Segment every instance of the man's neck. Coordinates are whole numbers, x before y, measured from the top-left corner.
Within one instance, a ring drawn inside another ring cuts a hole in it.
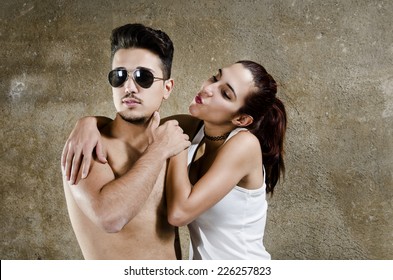
[[[144,150],[147,147],[148,139],[147,123],[135,123],[129,122],[125,120],[117,113],[114,121],[109,125],[108,130],[109,136],[123,141],[128,143],[134,146],[137,146]]]

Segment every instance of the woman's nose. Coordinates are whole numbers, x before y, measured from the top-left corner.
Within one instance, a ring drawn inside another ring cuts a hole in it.
[[[202,94],[209,97],[213,96],[213,87],[212,89],[210,84],[209,86],[204,87],[202,91]]]

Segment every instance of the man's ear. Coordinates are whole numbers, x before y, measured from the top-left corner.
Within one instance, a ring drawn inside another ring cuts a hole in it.
[[[246,127],[252,124],[254,120],[253,121],[253,117],[247,114],[239,114],[241,115],[237,115],[232,121],[233,124],[238,127]]]
[[[166,80],[164,86],[164,92],[165,90],[163,98],[164,100],[168,99],[173,89],[174,85],[174,80],[170,78],[171,79]]]

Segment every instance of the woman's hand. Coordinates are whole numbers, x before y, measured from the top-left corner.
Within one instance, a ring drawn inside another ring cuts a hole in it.
[[[107,162],[106,153],[101,141],[101,135],[97,127],[97,119],[94,117],[84,117],[78,121],[65,144],[62,154],[61,162],[63,173],[71,184],[74,184],[81,168],[82,168],[81,179],[86,178],[88,174],[93,152],[95,147],[97,158],[100,162],[105,163]],[[101,120],[101,122],[108,122],[108,119]]]

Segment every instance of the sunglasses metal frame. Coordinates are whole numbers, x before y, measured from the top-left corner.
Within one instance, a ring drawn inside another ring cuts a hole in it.
[[[141,87],[145,89],[150,88],[155,81],[160,80],[165,81],[166,79],[158,77],[155,77],[153,73],[148,69],[139,67],[132,71],[128,71],[127,69],[123,68],[119,68],[111,70],[108,75],[108,80],[111,86],[115,88],[117,88],[122,87],[127,80],[128,80],[130,76],[134,82]],[[116,73],[120,71],[128,73],[124,80],[120,85],[116,86],[112,85],[111,80],[112,73]],[[137,76],[137,72],[143,74],[145,71],[151,74],[152,80],[149,84],[150,85],[145,85],[139,84],[141,83],[137,81],[139,77]]]

